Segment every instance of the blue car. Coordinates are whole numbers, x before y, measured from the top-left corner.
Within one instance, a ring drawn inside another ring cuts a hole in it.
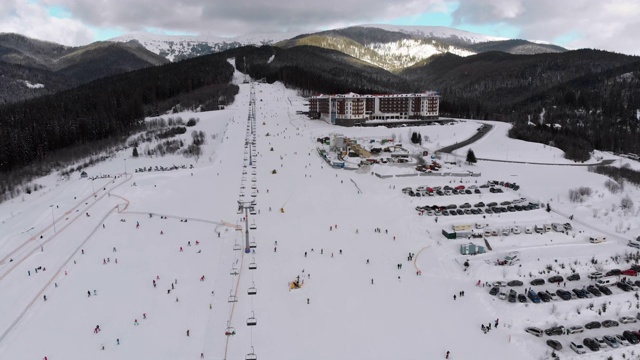
[[[535,291],[531,290],[528,292],[528,296],[530,300],[534,303],[540,303],[541,301],[540,297],[538,295]]]

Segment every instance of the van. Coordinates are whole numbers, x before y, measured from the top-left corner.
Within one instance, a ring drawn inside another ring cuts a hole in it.
[[[609,277],[604,277],[597,280],[596,279],[596,284],[602,286],[614,286],[619,280],[619,276],[607,276]]]
[[[589,240],[589,242],[594,244],[606,242],[606,238],[604,237],[590,237]]]

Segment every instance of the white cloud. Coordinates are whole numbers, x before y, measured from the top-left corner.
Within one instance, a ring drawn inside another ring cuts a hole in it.
[[[86,44],[92,41],[94,37],[92,31],[78,19],[68,18],[57,18],[51,17],[43,7],[37,3],[20,0],[3,0],[0,6],[0,32],[10,32],[17,33],[41,40],[45,40],[67,45],[71,45]]]
[[[454,13],[454,24],[464,24],[483,25],[501,23],[521,29],[520,38],[542,40],[551,42],[568,34],[572,34],[574,39],[564,45],[573,48],[595,48],[623,53],[640,55],[640,45],[634,40],[635,34],[640,33],[640,21],[638,17],[640,13],[640,2],[635,0],[596,1],[588,0],[574,0],[568,1],[545,0],[462,0],[458,9]]]

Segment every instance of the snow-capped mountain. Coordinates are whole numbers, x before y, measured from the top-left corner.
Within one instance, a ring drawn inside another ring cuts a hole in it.
[[[123,42],[136,41],[146,48],[150,51],[162,56],[171,61],[177,61],[192,57],[215,53],[234,48],[247,45],[270,45],[297,35],[290,33],[275,33],[253,34],[234,37],[224,37],[209,35],[165,35],[146,33],[130,33],[108,40],[115,42]]]
[[[462,56],[467,56],[486,51],[502,51],[511,52],[511,48],[503,44],[511,39],[473,33],[456,29],[438,26],[409,26],[378,24],[370,24],[305,34],[293,33],[274,33],[256,34],[234,37],[224,37],[204,35],[192,36],[177,36],[140,33],[133,33],[110,39],[116,42],[136,41],[149,50],[172,61],[176,61],[247,45],[275,45],[285,47],[304,45],[316,46],[340,51],[376,66],[392,71],[412,66],[423,61],[436,54],[450,53]],[[563,51],[558,47],[541,45],[522,52],[522,45],[515,54]],[[486,47],[476,48],[480,44],[488,44]]]
[[[379,24],[368,24],[361,27],[374,28],[390,31],[405,33],[405,34],[427,38],[432,38],[449,42],[452,41],[459,42],[463,44],[472,44],[491,41],[509,40],[506,38],[479,34],[453,28],[438,26],[419,26],[401,25]]]

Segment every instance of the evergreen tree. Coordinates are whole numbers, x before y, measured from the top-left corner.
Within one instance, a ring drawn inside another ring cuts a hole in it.
[[[469,164],[473,164],[477,163],[477,160],[475,155],[473,151],[474,150],[469,149],[466,156],[466,160]]]
[[[548,212],[552,211],[551,210],[550,205],[551,204],[547,203],[546,210]]]
[[[139,155],[137,148],[138,147],[134,147],[133,149],[132,156],[137,158]]]

